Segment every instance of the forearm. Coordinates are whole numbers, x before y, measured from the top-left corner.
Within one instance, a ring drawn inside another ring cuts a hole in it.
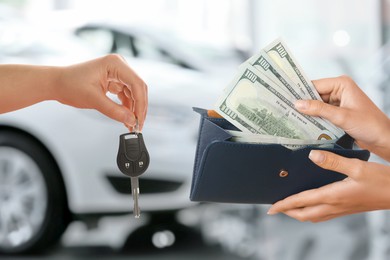
[[[54,95],[53,90],[56,84],[56,79],[58,76],[58,68],[49,66],[18,65],[0,65],[0,113],[3,113],[15,110],[32,105],[41,101],[54,99]]]

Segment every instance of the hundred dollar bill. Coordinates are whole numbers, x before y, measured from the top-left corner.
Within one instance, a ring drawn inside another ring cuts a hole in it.
[[[307,77],[287,46],[282,39],[278,38],[270,44],[263,49],[269,56],[287,75],[295,84],[304,96],[305,100],[306,99],[322,100],[320,96],[311,81]]]
[[[325,147],[329,148],[334,147],[336,140],[310,140],[292,139],[283,137],[273,136],[258,134],[247,133],[239,131],[227,130],[228,133],[232,136],[230,141],[237,142],[249,143],[264,144],[280,144],[290,149],[297,149],[302,148],[308,146]]]
[[[285,72],[279,68],[279,67],[268,55],[263,49],[259,53],[253,56],[247,62],[257,69],[261,71],[264,75],[276,84],[285,88],[296,100],[304,98],[305,92],[298,93],[299,89],[297,89],[294,82],[292,82]]]
[[[287,75],[279,67],[268,55],[263,49],[256,55],[247,61],[251,65],[261,72],[261,73],[272,81],[285,91],[286,91],[292,96],[291,100],[295,102],[296,100],[303,99],[302,97],[306,97],[301,93],[299,93],[295,90],[297,89],[295,83],[291,81]],[[321,122],[330,130],[334,133],[341,135],[343,132],[341,129],[335,126],[327,120],[318,117],[315,119]]]
[[[247,65],[241,67],[237,75],[218,101],[215,108],[218,113],[242,131],[297,139],[337,139],[341,136],[336,133],[332,133],[326,126],[312,117],[300,113],[295,109],[294,104],[291,100],[280,92],[274,83],[265,77],[258,76],[259,72],[251,66]]]
[[[297,150],[299,149],[309,147],[307,146],[318,148],[332,148],[334,147],[334,143],[322,143],[324,144],[319,143],[319,144],[309,142],[306,144],[286,143],[277,143],[291,150]],[[242,139],[238,137],[232,137],[231,140],[233,142],[245,143],[260,144],[276,144],[274,143],[269,141],[257,140],[252,140]],[[298,139],[294,139],[292,140],[296,140]]]

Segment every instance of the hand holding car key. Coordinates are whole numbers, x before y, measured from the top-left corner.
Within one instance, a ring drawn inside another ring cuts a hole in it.
[[[121,172],[131,178],[131,184],[132,194],[134,202],[134,209],[133,213],[136,219],[140,217],[140,210],[138,202],[139,198],[139,182],[138,177],[146,171],[149,165],[150,158],[144,142],[142,134],[138,132],[130,132],[132,133],[121,134],[120,137],[119,148],[117,158],[117,164]]]

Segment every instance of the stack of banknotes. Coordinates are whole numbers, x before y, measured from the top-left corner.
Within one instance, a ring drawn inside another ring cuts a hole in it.
[[[295,101],[301,99],[307,99],[322,100],[319,94],[312,83],[307,77],[301,67],[293,56],[290,50],[282,39],[277,39],[240,65],[237,73],[232,81],[224,90],[215,107],[215,111],[242,131],[230,131],[233,141],[255,143],[272,143],[281,144],[291,149],[307,146],[331,146],[344,134],[342,130],[323,118],[308,116],[297,111],[294,105]]]

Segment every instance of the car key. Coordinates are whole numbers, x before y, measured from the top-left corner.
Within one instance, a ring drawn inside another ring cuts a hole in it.
[[[142,134],[137,132],[133,132],[120,135],[120,139],[118,152],[117,159],[117,164],[121,172],[131,178],[131,185],[132,193],[134,204],[134,208],[133,212],[136,219],[140,217],[140,210],[138,202],[139,198],[139,182],[138,177],[146,171],[149,165],[150,158],[144,142]]]

